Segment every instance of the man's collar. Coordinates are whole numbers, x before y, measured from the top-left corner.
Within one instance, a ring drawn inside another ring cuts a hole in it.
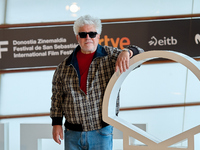
[[[66,65],[73,64],[75,64],[73,63],[77,61],[76,57],[76,53],[81,49],[80,46],[81,45],[78,45],[73,52],[69,57],[70,58],[68,58],[66,63],[68,64]],[[94,55],[94,58],[99,57],[107,56],[108,55],[107,52],[106,52],[104,47],[98,44],[97,49]]]

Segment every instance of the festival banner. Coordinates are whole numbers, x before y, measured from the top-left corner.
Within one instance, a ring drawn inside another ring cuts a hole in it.
[[[78,44],[75,36],[73,32],[73,25],[59,26],[37,27],[18,28],[0,29],[0,70],[9,69],[21,69],[32,68],[51,67],[55,67],[62,61],[69,56]],[[99,44],[117,47],[121,49],[125,48],[128,45],[136,45],[142,48],[146,51],[153,50],[170,50],[177,51],[183,53],[192,57],[200,57],[200,19],[179,19],[177,20],[161,20],[143,21],[112,23],[103,23],[102,32],[99,42]]]

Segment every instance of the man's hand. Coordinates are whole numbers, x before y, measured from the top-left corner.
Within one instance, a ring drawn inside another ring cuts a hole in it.
[[[54,141],[58,143],[59,144],[61,144],[61,140],[63,140],[63,130],[61,125],[54,125],[53,127],[53,131],[52,132]]]
[[[129,67],[129,58],[130,60],[129,56],[130,58],[129,53],[128,51],[122,51],[118,56],[115,66],[115,72],[119,71],[118,70],[119,67],[120,73],[121,73],[125,72]]]

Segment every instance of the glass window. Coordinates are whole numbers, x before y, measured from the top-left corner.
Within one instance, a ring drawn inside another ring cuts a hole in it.
[[[200,6],[199,8],[200,4],[200,0],[194,0],[193,11],[194,14],[199,14],[200,12]]]
[[[190,107],[186,107],[185,110],[185,115],[184,119],[185,117],[184,124],[184,129],[185,131],[191,129],[193,127],[200,125],[200,120],[198,115],[200,112],[200,106],[194,106]]]
[[[50,111],[51,99],[51,87],[52,87],[51,83],[54,71],[40,71],[36,72],[14,73],[2,74],[1,77],[1,86],[0,103],[1,101],[0,110],[0,115],[22,114],[39,113],[46,113]]]
[[[186,72],[187,68],[182,65],[177,63],[168,63],[164,64],[142,65],[140,67],[132,71],[127,77],[124,81],[121,87],[120,100],[121,98],[121,107],[135,107],[140,106],[155,105],[159,105],[177,103],[183,103],[184,101],[186,81]]]
[[[43,125],[47,124],[47,125],[51,126],[51,121],[50,117],[46,116],[47,117],[38,117],[24,118],[8,119],[4,119],[0,120],[0,123],[5,125],[6,129],[5,137],[8,137],[4,139],[7,141],[6,146],[9,147],[9,150],[21,150],[20,147],[20,139],[24,131],[20,130],[20,126],[21,124],[30,125]],[[36,133],[40,134],[40,133],[45,135],[48,134],[48,135],[52,133],[52,132],[51,128],[49,131],[45,132],[38,132],[38,130],[31,130],[25,133],[31,135],[30,137],[32,138],[34,137],[33,133],[38,134]],[[55,143],[52,138],[50,138],[52,143]],[[21,145],[22,147],[24,146],[22,145]],[[35,143],[37,142],[32,142]],[[52,150],[54,149],[49,149]],[[56,145],[58,145],[57,143]],[[5,150],[7,150],[6,148]],[[31,133],[33,134],[30,134]]]
[[[180,108],[174,108],[154,109],[141,110],[129,111],[120,111],[119,116],[119,117],[128,122],[134,124],[146,124],[146,132],[162,141],[167,139],[178,134],[182,133],[183,122],[184,108],[182,107],[178,107]]]
[[[187,82],[186,101],[188,103],[196,102],[200,102],[200,82],[196,76],[189,70],[188,71],[188,77]],[[200,66],[200,61],[198,62],[199,64]]]
[[[0,24],[3,24],[4,23],[4,19],[5,7],[5,0],[1,0],[0,3]]]
[[[8,3],[7,15],[7,19],[6,23],[10,24],[21,23],[26,23],[45,22],[49,22],[64,21],[68,20],[67,17],[65,6],[66,6],[66,1],[64,0],[57,1],[55,0],[47,0],[49,1],[43,0],[9,0]]]
[[[194,106],[190,107],[181,107],[173,108],[153,109],[144,110],[128,111],[123,111],[119,113],[119,117],[133,124],[146,124],[146,132],[162,141],[166,140],[175,136],[183,132],[193,128],[199,125],[200,125],[200,121],[197,114],[199,114],[200,112],[200,106]],[[185,141],[182,141],[178,144],[173,146],[182,147],[183,149],[183,145],[186,148],[188,143],[185,143]],[[192,135],[188,135],[188,139],[190,136]]]

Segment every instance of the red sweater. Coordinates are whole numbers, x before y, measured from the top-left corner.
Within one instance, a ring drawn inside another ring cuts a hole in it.
[[[86,95],[87,93],[86,87],[87,83],[87,78],[89,67],[92,61],[93,57],[95,53],[95,52],[87,54],[82,53],[81,51],[82,50],[78,51],[76,56],[78,61],[80,76],[81,76],[80,85],[81,91],[82,89],[85,93]]]

